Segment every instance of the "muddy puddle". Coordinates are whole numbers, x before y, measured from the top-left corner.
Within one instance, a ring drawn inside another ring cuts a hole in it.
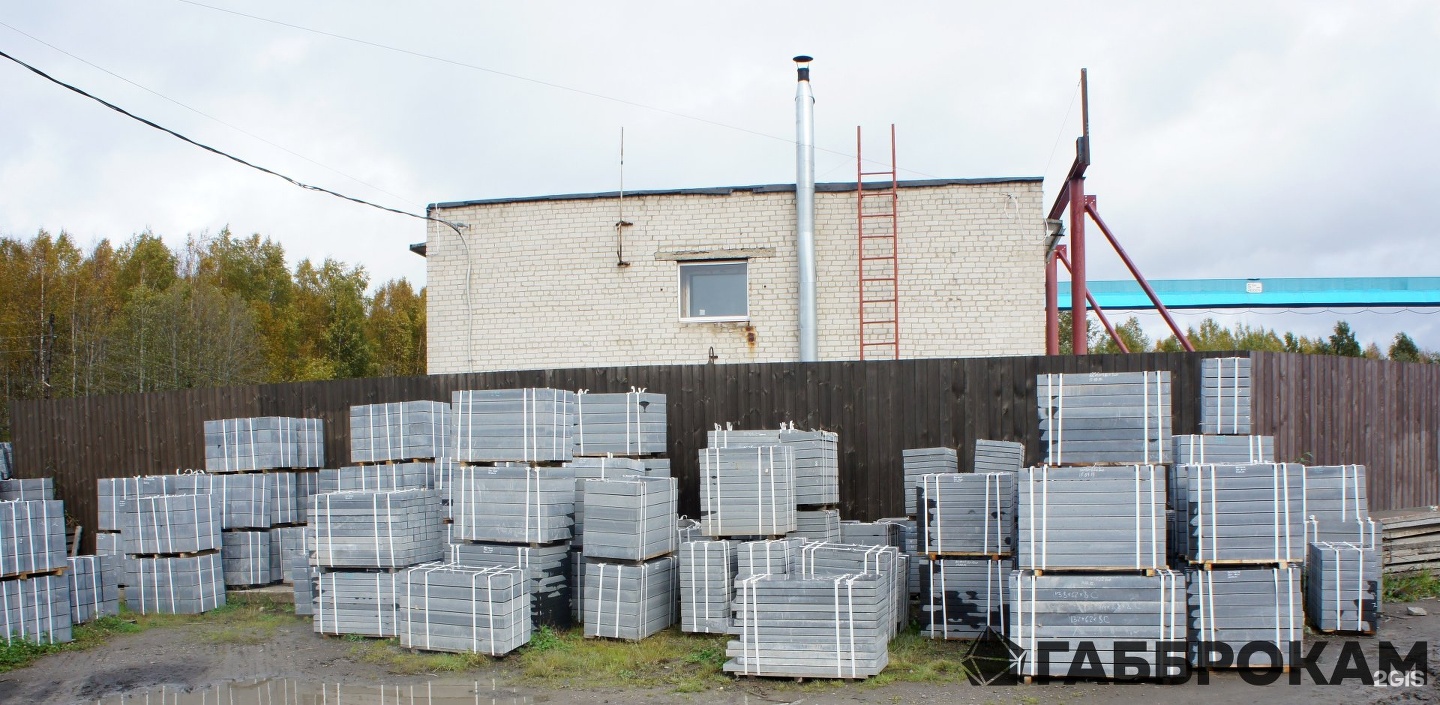
[[[433,681],[399,685],[356,685],[340,683],[320,683],[275,679],[250,682],[218,683],[202,689],[183,689],[172,686],[160,686],[118,694],[94,701],[98,705],[535,705],[535,698],[497,687],[493,683],[473,681]]]

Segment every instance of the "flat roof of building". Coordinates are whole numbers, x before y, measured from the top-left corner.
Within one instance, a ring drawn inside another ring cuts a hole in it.
[[[778,184],[625,191],[624,196],[701,195],[730,195],[734,193],[768,193],[793,192],[796,187],[794,183]],[[603,199],[618,198],[621,194],[617,191],[609,192],[581,193],[516,197],[433,203],[427,207],[427,211],[471,206],[544,201]],[[976,185],[1043,181],[1043,177],[993,177],[989,178],[955,178],[899,181],[898,186],[902,188],[931,187],[958,185]],[[816,192],[832,192],[855,191],[855,182],[829,182],[816,184]],[[866,182],[864,187],[878,189],[888,186],[883,182]]]

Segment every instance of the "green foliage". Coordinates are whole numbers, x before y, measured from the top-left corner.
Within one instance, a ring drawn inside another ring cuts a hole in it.
[[[175,249],[147,230],[116,248],[104,239],[86,253],[65,232],[55,236],[42,230],[29,240],[0,237],[0,391],[0,438],[8,437],[10,400],[360,376],[425,374],[425,291],[402,279],[383,283],[369,294],[370,277],[363,268],[328,259],[318,265],[307,260],[288,266],[282,245],[260,235],[239,238],[226,229],[213,237],[192,237]]]
[[[1409,602],[1424,599],[1440,597],[1440,578],[1428,570],[1401,575],[1383,575],[1383,602]]]
[[[1334,333],[1328,339],[1329,354],[1348,357],[1362,357],[1362,347],[1346,321],[1338,321],[1334,329]]]
[[[1420,349],[1413,340],[1405,332],[1399,332],[1395,337],[1388,351],[1389,358],[1394,361],[1409,362],[1422,362],[1423,358]]]

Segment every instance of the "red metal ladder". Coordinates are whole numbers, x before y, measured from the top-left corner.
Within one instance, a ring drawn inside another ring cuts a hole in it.
[[[857,205],[859,312],[859,359],[898,359],[900,355],[898,237],[898,180],[897,176],[895,128],[893,123],[890,127],[890,168],[883,171],[866,171],[862,150],[861,130],[857,125]],[[867,183],[866,177],[886,177],[885,181],[878,178]]]

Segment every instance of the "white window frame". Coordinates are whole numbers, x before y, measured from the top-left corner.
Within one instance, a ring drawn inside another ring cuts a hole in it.
[[[746,322],[750,321],[749,278],[749,258],[740,259],[710,260],[690,260],[677,262],[677,307],[679,311],[679,321],[683,323],[711,323]],[[739,316],[711,316],[695,317],[687,316],[685,282],[684,274],[687,267],[696,267],[741,264],[745,265],[745,291],[746,299],[745,306],[746,314]]]

